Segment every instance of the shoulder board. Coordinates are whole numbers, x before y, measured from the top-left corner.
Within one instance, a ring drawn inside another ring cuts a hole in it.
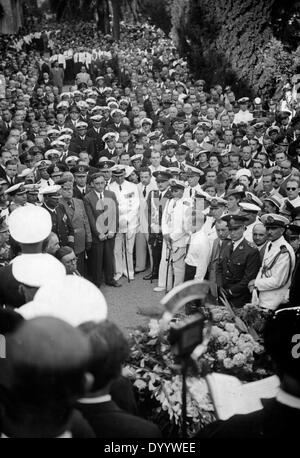
[[[249,241],[245,239],[245,240],[250,247],[254,249],[257,249],[257,247],[253,242],[249,242]]]
[[[183,205],[189,206],[192,204],[188,201],[183,201]]]

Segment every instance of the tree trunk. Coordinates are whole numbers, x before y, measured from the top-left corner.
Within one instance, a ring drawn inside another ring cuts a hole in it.
[[[113,39],[117,41],[119,41],[120,37],[120,25],[121,13],[120,4],[118,0],[111,0],[113,15]]]
[[[0,0],[3,7],[4,12],[4,16],[0,21],[0,33],[5,34],[13,34],[17,33],[22,24],[20,0]]]

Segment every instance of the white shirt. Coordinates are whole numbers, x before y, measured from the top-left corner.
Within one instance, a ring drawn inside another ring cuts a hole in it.
[[[201,281],[204,279],[209,264],[211,253],[211,246],[207,235],[205,231],[201,228],[198,232],[193,233],[190,238],[189,247],[187,255],[185,261],[186,264],[197,267],[196,273],[194,278]]]
[[[235,241],[232,241],[233,245],[233,251],[235,251],[235,249],[241,244],[245,237],[243,235],[243,237],[239,239],[240,240],[233,242]]]

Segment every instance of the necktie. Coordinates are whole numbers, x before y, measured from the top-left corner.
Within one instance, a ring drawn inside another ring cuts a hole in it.
[[[160,201],[162,197],[162,193],[160,191],[159,195],[159,199]]]
[[[144,199],[146,196],[146,186],[144,186],[143,193]]]
[[[192,193],[192,189],[190,189],[190,197],[192,197],[193,191]]]
[[[82,195],[85,195],[85,189],[83,187],[82,191]]]
[[[258,180],[255,180],[253,188],[255,189],[258,185]]]
[[[271,242],[268,248],[268,251],[270,251],[272,247],[272,243]]]
[[[122,187],[123,186],[119,185],[119,190],[122,191]]]
[[[100,196],[101,201],[103,198],[103,193],[101,191]]]

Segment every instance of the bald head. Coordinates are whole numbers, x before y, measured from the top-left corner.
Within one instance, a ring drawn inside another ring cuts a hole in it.
[[[267,234],[265,226],[261,223],[257,223],[253,228],[253,240],[254,242],[258,247],[263,245],[267,240]]]

